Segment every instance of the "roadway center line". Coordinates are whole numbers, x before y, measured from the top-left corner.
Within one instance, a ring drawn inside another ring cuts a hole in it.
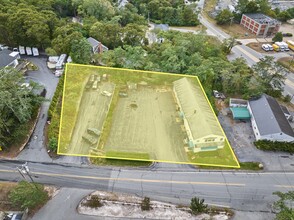
[[[63,177],[81,179],[87,179],[102,180],[107,181],[111,180],[116,181],[135,182],[155,183],[165,183],[178,184],[182,184],[189,185],[187,184],[196,185],[209,185],[228,186],[245,186],[245,184],[241,183],[232,183],[212,182],[204,182],[184,181],[180,181],[166,180],[146,179],[126,178],[119,178],[105,177],[85,176],[76,175],[68,174],[47,173],[40,172],[31,172],[31,174],[38,175],[56,177]],[[14,173],[18,171],[6,170],[0,170],[0,172],[12,172]]]
[[[255,62],[259,62],[260,60],[248,52],[238,45],[234,47],[237,47],[235,48],[241,51],[245,54],[246,54],[247,58],[248,57]]]
[[[274,185],[275,187],[286,188],[294,188],[294,185]]]

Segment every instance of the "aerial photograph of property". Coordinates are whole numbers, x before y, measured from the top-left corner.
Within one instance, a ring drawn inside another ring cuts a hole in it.
[[[294,0],[49,0],[0,0],[0,220],[92,220],[96,219],[221,220],[294,220]]]

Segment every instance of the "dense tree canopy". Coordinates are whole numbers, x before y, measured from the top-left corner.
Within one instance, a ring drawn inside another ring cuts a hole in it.
[[[14,139],[14,135],[18,128],[20,128],[20,124],[24,124],[29,121],[41,102],[42,99],[35,95],[33,91],[39,86],[34,83],[30,83],[30,85],[24,84],[25,82],[22,74],[11,68],[4,69],[0,69],[0,97],[1,95],[0,104],[0,146],[6,148]]]

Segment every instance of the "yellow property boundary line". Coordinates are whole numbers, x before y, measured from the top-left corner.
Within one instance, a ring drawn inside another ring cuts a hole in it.
[[[158,162],[170,163],[183,164],[195,165],[206,166],[220,167],[235,168],[240,168],[240,165],[238,160],[230,144],[226,135],[223,130],[222,126],[220,124],[208,98],[198,77],[196,76],[183,74],[179,74],[163,72],[150,71],[142,70],[137,70],[122,68],[116,68],[110,67],[98,66],[79,64],[67,63],[65,69],[65,75],[63,88],[63,92],[62,103],[64,102],[65,92],[66,78],[68,67],[69,66],[73,66],[89,68],[104,69],[109,70],[124,71],[131,72],[146,73],[150,73],[164,75],[169,75],[173,76],[182,77],[196,78],[198,83],[205,98],[208,103],[211,110],[222,132],[222,133],[226,138],[226,140],[230,149],[230,151],[233,156],[233,158],[237,164],[237,166],[227,165],[208,164],[204,163],[200,163],[178,162],[174,161],[156,160],[146,160],[131,158],[105,157],[107,156],[94,156],[78,154],[66,154],[59,152],[60,138],[61,132],[61,128],[63,117],[62,119],[63,113],[63,106],[61,109],[60,125],[59,129],[58,148],[57,154],[63,155],[74,156],[80,156],[98,158],[112,159],[131,160],[137,161]]]

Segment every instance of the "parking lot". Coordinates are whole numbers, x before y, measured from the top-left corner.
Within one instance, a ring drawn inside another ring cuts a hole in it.
[[[184,162],[188,162],[184,147],[183,139],[185,138],[185,133],[181,128],[180,120],[177,120],[178,115],[176,111],[176,106],[171,88],[166,87],[160,89],[147,86],[138,86],[138,89],[129,91],[128,97],[120,98],[115,109],[111,129],[105,148],[106,151],[121,151],[133,153],[148,153],[151,160],[167,161]]]
[[[219,112],[218,118],[226,134],[228,139],[238,158],[240,162],[248,162],[252,161],[261,162],[264,166],[264,170],[275,171],[294,171],[294,156],[290,154],[281,152],[272,152],[262,151],[256,148],[253,143],[255,139],[251,125],[250,121],[246,122],[234,121],[229,113],[230,109],[226,108]]]

